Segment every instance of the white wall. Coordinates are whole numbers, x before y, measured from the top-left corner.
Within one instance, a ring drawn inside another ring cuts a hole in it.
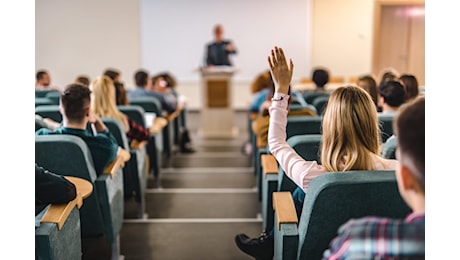
[[[44,68],[50,71],[53,84],[62,88],[80,74],[87,74],[93,79],[108,67],[114,67],[122,71],[122,78],[128,88],[133,88],[133,72],[141,67],[151,72],[170,71],[178,80],[180,92],[190,97],[190,108],[201,108],[199,93],[199,74],[193,71],[202,63],[205,44],[212,40],[212,28],[217,22],[224,25],[224,35],[234,41],[239,51],[232,61],[241,71],[234,76],[235,88],[233,98],[235,108],[245,108],[249,99],[249,85],[256,75],[267,68],[267,57],[274,44],[283,47],[288,57],[292,57],[295,63],[294,81],[310,75],[312,67],[319,65],[328,66],[334,75],[354,76],[371,71],[373,0],[228,0],[173,0],[163,1],[141,0],[85,0],[75,1],[37,0],[35,4],[36,12],[35,70]]]
[[[301,0],[232,0],[200,0],[196,1],[182,0],[156,1],[141,0],[141,23],[142,65],[152,72],[164,70],[172,71],[180,79],[185,81],[194,80],[199,80],[199,74],[193,71],[203,64],[206,44],[213,40],[213,28],[216,23],[224,25],[224,37],[231,39],[238,49],[238,54],[232,56],[234,66],[238,68],[240,72],[234,75],[235,79],[252,80],[259,73],[268,68],[267,59],[271,48],[275,45],[282,46],[288,54],[296,59],[296,65],[301,71],[309,67],[309,56],[310,44],[308,35],[310,26],[306,17],[310,17],[309,1]]]
[[[36,70],[45,69],[49,71],[52,79],[52,84],[62,89],[69,83],[73,82],[78,74],[87,74],[92,80],[103,73],[107,67],[113,67],[118,69],[122,72],[121,79],[127,82],[132,82],[132,76],[141,63],[140,34],[139,5],[138,1],[126,0],[99,0],[95,1],[89,0],[70,1],[48,0],[37,0],[35,6],[35,64]]]

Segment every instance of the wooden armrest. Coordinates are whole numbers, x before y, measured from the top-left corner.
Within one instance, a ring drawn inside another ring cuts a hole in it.
[[[61,229],[74,207],[78,206],[77,205],[78,200],[82,201],[82,199],[81,195],[77,192],[77,197],[73,200],[68,203],[64,204],[52,204],[45,213],[43,217],[40,222],[43,223],[56,223],[59,231]]]
[[[134,150],[139,150],[143,149],[148,142],[147,141],[143,141],[133,140],[132,141],[130,145],[130,148]]]
[[[105,168],[103,173],[106,174],[110,174],[112,178],[113,178],[119,169],[124,167],[125,163],[125,162],[129,160],[131,156],[129,152],[124,149],[120,148],[119,148],[117,153],[117,157]]]
[[[291,223],[298,224],[298,220],[292,196],[290,192],[273,192],[273,208],[276,214],[278,230],[280,230],[281,224]]]
[[[180,115],[180,114],[182,110],[182,108],[177,108],[176,111],[166,116],[166,118],[168,121],[169,122],[170,122]]]
[[[261,157],[261,164],[263,172],[265,175],[270,174],[278,174],[278,163],[273,155],[269,154],[262,154]]]
[[[168,120],[164,118],[160,117],[156,117],[152,125],[149,130],[150,132],[154,134],[161,133],[162,129],[168,124]]]
[[[71,176],[65,176],[66,180],[67,179],[71,182],[76,186],[77,193],[81,193],[80,194],[83,200],[90,196],[93,191],[93,186],[91,182],[85,179],[77,177]]]

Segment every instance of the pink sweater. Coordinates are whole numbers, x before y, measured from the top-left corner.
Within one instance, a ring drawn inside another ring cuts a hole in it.
[[[297,154],[295,150],[286,143],[286,133],[288,98],[289,96],[277,93],[275,93],[274,98],[278,98],[284,96],[283,100],[277,101],[273,101],[269,109],[270,119],[268,134],[268,143],[269,149],[285,172],[292,180],[306,192],[309,184],[315,177],[327,172],[326,168],[316,162],[318,161],[305,161],[301,156]],[[388,160],[375,155],[374,160],[377,170],[395,170],[398,164],[397,160]]]

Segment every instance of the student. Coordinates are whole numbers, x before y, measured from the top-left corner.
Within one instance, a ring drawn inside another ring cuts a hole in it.
[[[326,85],[329,81],[329,71],[325,68],[321,68],[317,67],[319,68],[314,69],[312,73],[312,81],[314,82],[315,86],[315,92],[326,92],[325,87]]]
[[[140,142],[149,140],[150,136],[149,130],[139,125],[133,120],[123,113],[118,110],[116,103],[116,90],[113,81],[107,76],[100,76],[95,80],[91,83],[89,87],[91,91],[91,104],[92,112],[100,117],[113,118],[119,121],[129,141],[135,140]]]
[[[378,110],[378,94],[377,83],[373,76],[369,74],[365,74],[367,75],[360,76],[358,79],[357,85],[360,87],[361,87],[369,93],[376,107],[376,110]]]
[[[50,204],[54,203],[58,204],[65,203],[69,202],[76,198],[76,188],[74,184],[65,178],[61,175],[56,174],[47,170],[35,163],[35,215],[37,215],[45,208]]]
[[[378,104],[381,110],[378,114],[385,115],[395,115],[399,108],[405,101],[405,91],[403,85],[399,81],[393,80],[387,80],[381,84],[378,88]]]
[[[72,83],[66,87],[65,91],[61,93],[60,102],[60,109],[63,119],[63,123],[61,127],[55,130],[51,130],[46,128],[42,128],[36,131],[36,135],[67,134],[78,136],[84,140],[90,149],[95,169],[98,175],[102,174],[104,169],[116,158],[119,147],[115,138],[98,116],[91,113],[91,91],[89,88],[77,83]],[[93,133],[86,128],[88,123],[92,124]]]
[[[369,94],[359,86],[344,86],[336,88],[331,94],[323,116],[322,131],[323,139],[321,149],[321,165],[316,161],[306,161],[299,155],[286,142],[286,128],[288,111],[289,87],[292,79],[293,67],[292,59],[288,65],[282,48],[275,47],[272,51],[268,61],[275,84],[275,92],[269,109],[270,117],[268,136],[269,149],[285,172],[298,186],[293,195],[297,213],[300,217],[305,193],[311,181],[316,177],[327,172],[334,172],[354,170],[396,170],[397,161],[384,159],[379,155],[379,123],[373,102]],[[273,230],[269,230],[256,238],[251,238],[244,234],[238,234],[235,238],[236,245],[244,252],[258,259],[272,259],[274,250]]]
[[[402,74],[399,79],[401,82],[405,90],[405,102],[408,102],[414,99],[419,96],[420,93],[419,86],[417,79],[414,75],[410,74]]]
[[[135,72],[134,77],[135,82],[136,86],[135,89],[128,91],[128,100],[138,97],[144,97],[148,96],[157,98],[159,100],[162,107],[162,115],[156,115],[159,116],[163,116],[171,114],[176,111],[176,107],[167,101],[164,94],[160,92],[154,91],[151,90],[152,82],[151,78],[149,76],[148,72],[142,69],[140,69]]]
[[[419,97],[401,108],[393,123],[398,144],[396,155],[399,165],[396,170],[396,177],[399,193],[413,211],[404,219],[392,219],[375,216],[364,217],[350,220],[339,228],[337,237],[332,240],[329,248],[324,252],[323,259],[335,260],[344,259],[425,259],[425,101],[424,97]]]

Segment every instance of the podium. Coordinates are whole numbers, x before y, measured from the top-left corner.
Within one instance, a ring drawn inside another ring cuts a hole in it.
[[[199,135],[206,138],[230,138],[234,137],[238,134],[238,130],[234,123],[234,110],[232,104],[232,76],[237,71],[235,68],[227,66],[213,66],[215,67],[204,68],[200,69],[202,80],[201,79],[202,99],[203,101],[200,116],[200,123],[198,131]]]

